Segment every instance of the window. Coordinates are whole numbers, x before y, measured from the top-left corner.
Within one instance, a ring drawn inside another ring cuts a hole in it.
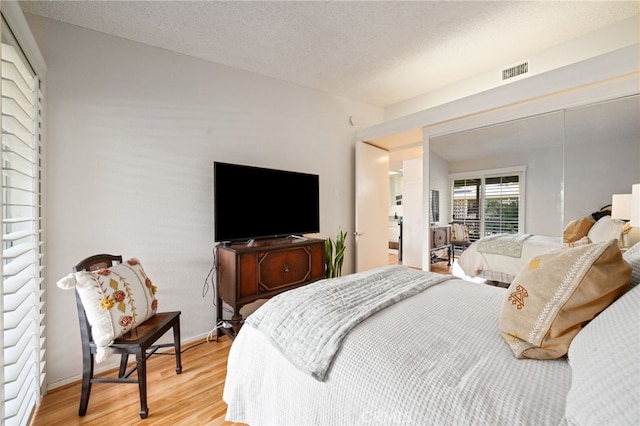
[[[454,179],[452,197],[453,202],[452,215],[452,220],[466,224],[469,231],[469,237],[472,242],[480,238],[480,228],[481,218],[480,214],[481,186],[481,179],[476,178],[455,180]]]
[[[483,172],[477,172],[472,175],[458,176],[452,174],[452,221],[465,223],[469,229],[470,241],[475,241],[484,236],[500,233],[516,233],[523,232],[523,192],[525,167],[515,169],[495,170]]]
[[[4,7],[3,3],[1,62],[2,87],[1,92],[1,105],[2,149],[0,153],[2,166],[2,237],[2,271],[3,293],[2,304],[3,346],[2,359],[4,368],[2,373],[2,424],[27,425],[31,415],[40,398],[44,377],[44,284],[43,280],[40,205],[41,172],[40,153],[41,94],[38,79],[11,32],[4,18]]]
[[[519,233],[519,225],[520,178],[517,174],[509,176],[505,176],[485,178],[484,193],[484,235],[488,235],[500,233]]]

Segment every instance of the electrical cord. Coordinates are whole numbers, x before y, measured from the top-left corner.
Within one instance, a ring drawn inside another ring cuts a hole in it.
[[[210,341],[208,340],[204,340],[202,341],[194,344],[180,351],[181,355],[182,354],[192,349],[205,343],[210,343]],[[154,355],[156,355],[175,356],[176,352],[155,352]]]
[[[216,283],[217,261],[217,244],[214,244],[212,252],[212,265],[207,275],[204,280],[202,294],[202,298],[207,297],[206,296],[209,291],[209,285],[211,285],[213,300],[213,305],[217,307],[217,289]]]
[[[202,298],[206,297],[211,287],[213,297],[212,302],[217,311],[217,287],[216,283],[217,261],[217,244],[214,244],[212,252],[212,264],[210,269],[204,280],[202,291]],[[205,343],[209,343],[214,341],[213,335],[216,334],[215,339],[216,343],[218,340],[217,330],[226,323],[232,324],[232,320],[226,320],[218,319],[215,327],[212,328],[208,333],[206,337],[203,341],[196,343],[180,351],[181,354]],[[157,355],[175,356],[175,351],[173,352],[154,352]],[[223,312],[234,314],[231,310],[223,306]],[[229,328],[233,326],[234,325],[230,325]]]
[[[203,341],[196,343],[180,351],[181,354],[186,352],[192,349],[205,343],[210,343],[217,340],[217,330],[221,327],[223,327],[225,322],[233,324],[231,320],[221,320],[217,322],[215,327],[209,331],[206,337]],[[161,355],[166,355],[175,356],[175,352],[157,352],[154,354]],[[213,336],[215,332],[216,334],[215,340]]]

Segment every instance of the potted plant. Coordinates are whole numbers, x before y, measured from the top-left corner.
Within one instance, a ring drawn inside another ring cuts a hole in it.
[[[345,239],[348,234],[339,228],[335,242],[330,238],[325,239],[325,278],[340,277],[344,258],[344,253],[346,248],[345,243]]]

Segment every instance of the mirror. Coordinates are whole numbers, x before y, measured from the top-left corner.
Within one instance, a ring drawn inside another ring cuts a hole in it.
[[[440,197],[439,190],[432,189],[430,192],[430,220],[431,224],[434,224],[440,221]]]
[[[640,132],[639,128],[640,106],[638,95],[567,110],[565,116],[566,125],[564,199],[565,225],[572,220],[590,213],[612,202],[612,194],[622,194],[631,193],[631,185],[640,182]]]
[[[638,96],[636,95],[581,107],[563,110],[461,132],[432,137],[429,141],[430,189],[442,192],[441,221],[448,222],[452,216],[451,182],[449,177],[460,178],[473,178],[482,170],[488,175],[500,175],[504,170],[524,169],[520,211],[522,216],[521,232],[543,235],[561,236],[565,225],[571,220],[587,215],[610,203],[613,193],[630,193],[632,184],[640,181],[640,150]]]
[[[397,172],[389,176],[389,214],[388,212],[389,219],[397,219],[402,217],[402,174]]]
[[[465,209],[470,214],[455,219],[470,219],[476,223],[470,229],[474,240],[495,231],[488,218],[484,219],[486,208],[493,200],[487,196],[484,203],[480,202],[481,187],[476,185],[484,178],[489,179],[497,176],[507,178],[518,174],[519,198],[515,203],[515,219],[526,232],[544,235],[559,235],[562,228],[563,138],[563,112],[555,112],[471,130],[430,138],[431,188],[443,191],[445,202],[444,214],[448,222],[452,216],[451,207],[465,200],[451,200],[451,178],[459,182],[466,181],[477,182],[471,185],[459,184],[468,194],[456,190],[456,197],[472,197],[473,211]],[[500,193],[508,190],[506,184],[496,187]],[[515,202],[511,201],[504,208],[510,207]],[[546,214],[535,214],[540,211]],[[499,220],[504,220],[504,214]]]

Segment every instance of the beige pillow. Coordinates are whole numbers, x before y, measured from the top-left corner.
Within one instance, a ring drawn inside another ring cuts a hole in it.
[[[572,221],[566,226],[563,232],[563,243],[571,243],[577,241],[586,236],[591,228],[596,222],[592,216],[593,215],[589,215],[584,217],[579,218]]]
[[[451,223],[451,242],[469,242],[469,232],[467,226],[459,223]]]
[[[610,216],[603,216],[588,231],[587,235],[592,242],[603,242],[613,238],[619,239],[617,240],[622,242],[622,234],[625,223],[624,221],[618,219],[614,219]]]
[[[157,309],[156,288],[148,277],[137,259],[133,258],[103,270],[74,272],[56,283],[60,288],[69,289],[75,288],[78,292],[91,327],[92,337],[97,347],[96,362],[100,362],[108,358],[111,353],[109,346],[116,339],[142,323],[147,319],[154,315]]]
[[[575,247],[577,246],[590,244],[593,242],[586,236],[583,237],[573,242],[564,242],[563,245],[565,247]]]
[[[561,248],[535,257],[528,264],[515,278],[508,288],[501,312],[500,323],[500,331],[517,358],[554,359],[565,355],[574,336],[595,316],[628,290],[631,277],[631,267],[624,261],[616,239],[605,242]]]

